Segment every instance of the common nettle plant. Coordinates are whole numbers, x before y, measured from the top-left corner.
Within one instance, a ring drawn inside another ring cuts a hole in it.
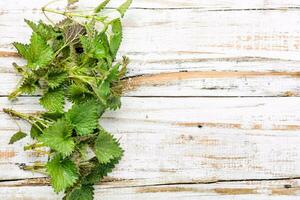
[[[18,52],[27,62],[24,66],[13,64],[18,74],[22,77],[17,89],[8,96],[12,100],[23,94],[41,94],[39,101],[46,111],[29,114],[20,113],[11,109],[4,109],[5,112],[13,117],[25,120],[31,124],[30,134],[19,131],[11,137],[10,144],[19,141],[29,135],[34,141],[23,149],[46,154],[48,158],[47,162],[37,162],[31,165],[21,165],[22,169],[47,174],[51,179],[51,184],[55,192],[65,192],[65,200],[93,200],[93,185],[98,182],[112,170],[122,157],[123,151],[118,142],[112,135],[99,125],[99,120],[105,111],[118,109],[121,105],[120,98],[122,91],[121,79],[125,76],[128,58],[124,57],[121,61],[116,62],[116,55],[122,40],[122,28],[121,19],[133,0],[127,0],[117,9],[118,17],[113,18],[108,16],[103,10],[110,0],[105,0],[91,12],[79,12],[70,8],[78,0],[69,0],[67,7],[64,11],[49,9],[48,5],[41,10],[45,13],[49,12],[59,14],[66,18],[56,24],[49,19],[52,24],[47,24],[42,21],[35,23],[28,20],[24,20],[33,31],[29,44],[13,43]],[[71,102],[72,106],[67,110],[65,105]]]

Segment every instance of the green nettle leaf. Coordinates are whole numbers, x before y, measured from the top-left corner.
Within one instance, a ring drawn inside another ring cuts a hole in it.
[[[27,136],[27,134],[21,131],[19,131],[15,133],[11,138],[9,142],[9,144],[12,144],[22,139]]]
[[[68,200],[93,200],[94,190],[93,186],[89,185],[82,185],[81,187],[77,187],[73,189],[70,193],[66,195],[65,199]]]
[[[107,132],[103,130],[101,130],[95,142],[94,149],[94,151],[99,162],[100,163],[104,164],[108,163],[112,160],[120,157],[123,155],[123,151],[121,148],[119,144],[113,136]]]
[[[105,0],[97,6],[94,11],[96,13],[98,13],[104,9],[106,5],[111,1],[109,0]]]
[[[30,136],[34,139],[41,135],[42,133],[43,126],[38,122],[36,122],[36,123],[32,125],[30,132]]]
[[[120,108],[121,106],[121,98],[119,97],[113,97],[109,99],[109,101],[110,109],[115,110]]]
[[[109,47],[107,37],[105,33],[98,33],[94,38],[90,38],[86,36],[81,36],[80,39],[82,45],[84,50],[88,56],[98,59],[107,58],[109,54]]]
[[[80,0],[68,0],[68,6],[69,6],[78,2]]]
[[[69,101],[79,104],[85,102],[92,99],[93,98],[93,94],[85,87],[82,85],[81,85],[74,84],[70,85],[67,91],[67,96]]]
[[[74,151],[75,145],[74,139],[71,137],[72,131],[71,125],[65,120],[63,119],[59,119],[58,121],[48,128],[43,131],[43,134],[38,137],[38,140],[51,148],[65,156],[69,155]]]
[[[26,58],[27,55],[28,57],[28,51],[29,45],[16,42],[13,43],[13,44],[15,48],[16,48],[18,52],[22,57]]]
[[[117,63],[117,64],[113,66],[114,67],[109,70],[109,74],[107,76],[107,80],[110,82],[116,81],[120,79],[119,72],[119,68],[121,64],[119,63]]]
[[[47,82],[48,86],[52,89],[59,87],[67,78],[68,76],[66,72],[50,72],[47,76]]]
[[[38,33],[33,32],[33,33],[30,40],[30,45],[23,45],[19,43],[14,43],[14,45],[17,49],[20,54],[26,59],[28,63],[27,64],[28,67],[34,70],[45,67],[46,66],[52,61],[54,53],[53,52],[51,48],[45,41],[42,37],[37,34]]]
[[[36,78],[32,76],[27,76],[29,77],[24,77],[24,78],[19,89],[22,93],[28,94],[32,94],[37,90],[37,86],[36,82],[37,82]]]
[[[62,112],[64,107],[64,91],[62,88],[59,88],[55,89],[49,89],[40,99],[40,104],[49,111],[52,112]]]
[[[94,129],[98,128],[98,121],[100,110],[100,108],[95,101],[89,101],[82,104],[75,104],[66,114],[66,118],[74,127],[76,131],[79,135],[85,135],[93,133]]]
[[[52,39],[54,39],[59,36],[59,33],[56,32],[53,27],[42,22],[41,20],[36,24],[33,22],[29,20],[25,19],[24,21],[26,22],[31,29],[46,41]]]
[[[50,118],[50,120],[54,120],[56,121],[64,116],[64,113],[58,112],[44,112],[46,113],[42,113],[42,115],[44,118],[49,120]]]
[[[113,58],[115,58],[118,51],[121,43],[122,41],[122,27],[121,20],[119,19],[116,20],[115,19],[111,25],[112,29],[112,33],[110,37],[110,50]]]
[[[77,168],[74,162],[73,162],[67,158],[63,159],[61,155],[56,155],[53,159],[48,162],[46,166],[47,167],[47,171],[49,174],[51,178],[51,183],[53,187],[55,192],[59,192],[63,191],[69,187],[71,187],[78,180],[79,176]]]
[[[132,0],[128,0],[124,3],[118,8],[117,9],[120,13],[122,17],[123,17],[125,13],[128,9],[130,6],[132,2]]]
[[[98,96],[100,96],[103,100],[104,101],[109,94],[110,92],[110,85],[109,81],[104,80],[101,85],[97,88],[97,92]],[[106,105],[106,102],[105,103]]]
[[[93,52],[91,51],[93,51],[93,47],[91,43],[91,41],[88,36],[81,36],[80,39],[81,43],[83,48],[87,55],[88,54],[89,56],[93,56]]]
[[[83,182],[83,184],[94,184],[100,181],[101,181],[102,178],[108,175],[108,173],[112,172],[112,171],[119,162],[119,160],[122,158],[120,157],[113,159],[109,162],[105,164],[101,164],[97,161],[95,162],[95,166],[93,167],[88,175],[84,177]]]

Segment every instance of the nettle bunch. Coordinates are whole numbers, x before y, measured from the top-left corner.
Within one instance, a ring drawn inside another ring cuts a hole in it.
[[[119,16],[112,19],[102,13],[109,0],[105,0],[91,13],[87,15],[68,9],[70,5],[78,1],[71,0],[65,11],[53,10],[43,6],[43,12],[50,12],[64,15],[65,19],[58,23],[46,24],[40,20],[37,24],[28,20],[24,20],[33,31],[29,44],[13,43],[18,52],[27,62],[26,66],[13,65],[22,78],[18,88],[10,94],[9,98],[14,99],[22,94],[42,94],[39,101],[46,111],[30,114],[25,114],[9,109],[3,110],[11,116],[25,120],[31,124],[30,136],[34,142],[24,147],[24,150],[34,151],[48,155],[48,162],[35,162],[32,166],[20,165],[23,169],[48,174],[55,192],[65,192],[65,200],[93,200],[93,185],[98,182],[112,170],[122,157],[123,151],[116,139],[99,125],[99,120],[104,112],[109,109],[115,110],[121,106],[120,98],[122,91],[122,78],[125,74],[128,60],[125,56],[121,62],[116,62],[116,55],[122,40],[122,27],[120,19],[131,4],[132,0],[128,0],[117,9]],[[28,136],[25,132],[19,131],[11,137],[10,144]],[[68,111],[65,106],[71,102],[72,106]],[[99,23],[101,28],[96,28]]]

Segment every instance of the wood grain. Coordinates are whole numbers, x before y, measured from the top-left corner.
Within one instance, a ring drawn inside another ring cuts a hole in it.
[[[163,63],[173,64],[182,60],[185,64],[202,61],[198,59],[241,57],[256,57],[300,61],[297,55],[299,51],[299,33],[300,29],[298,25],[299,21],[297,11],[289,10],[284,12],[279,10],[266,10],[215,12],[204,12],[189,9],[187,10],[133,10],[129,11],[124,19],[125,30],[124,41],[121,50],[121,54],[133,54],[137,55],[133,59],[139,58],[145,61],[152,61],[152,64]],[[31,31],[24,23],[23,18],[34,20],[43,19],[43,15],[38,11],[27,10],[21,11],[16,10],[2,14],[0,20],[1,27],[0,38],[0,51],[6,51],[13,50],[11,43],[16,40],[20,42],[27,42],[30,36]],[[53,19],[60,19],[55,14]],[[242,16],[243,20],[239,20]]]
[[[299,68],[298,47],[299,39],[297,35],[300,30],[298,24],[298,13],[291,9],[285,12],[274,10],[268,10],[213,12],[204,13],[198,10],[190,9],[186,10],[131,10],[125,20],[125,39],[120,55],[128,55],[132,61],[129,68],[128,77],[143,75],[147,74],[152,76],[135,78],[129,88],[133,88],[124,95],[129,96],[299,96]],[[43,16],[37,11],[33,14],[31,10],[20,11],[16,10],[2,15],[1,20],[3,31],[0,32],[0,44],[2,57],[0,63],[0,95],[7,95],[14,87],[18,80],[11,67],[11,62],[25,63],[16,56],[10,43],[16,40],[23,42],[27,41],[30,35],[30,30],[24,25],[23,18],[38,19]],[[152,85],[148,80],[157,79]],[[164,81],[165,76],[169,76],[168,81]],[[238,19],[242,13],[243,20]],[[169,77],[170,72],[176,72]],[[288,25],[283,25],[287,21],[289,21]],[[179,14],[183,16],[178,19]],[[294,75],[288,74],[291,71]],[[186,71],[190,73],[181,73]]]
[[[196,71],[192,72],[183,72],[161,73],[134,77],[125,79],[123,82],[125,89],[124,96],[254,96],[299,96],[300,92],[299,87],[300,83],[299,72],[255,72],[247,71],[239,72],[225,71],[221,72],[205,71]],[[17,84],[20,80],[20,77],[12,73],[0,73],[0,95],[7,95],[15,89]]]
[[[125,95],[128,96],[299,96],[300,73],[296,72],[251,72],[247,71],[239,72],[225,71],[225,72],[196,71],[192,72],[180,72],[166,73],[130,78],[124,81],[125,89]]]
[[[100,122],[105,128],[115,134],[119,138],[126,152],[123,160],[110,177],[116,180],[127,180],[135,185],[148,184],[163,184],[183,182],[204,182],[220,180],[259,179],[268,179],[300,176],[299,164],[300,160],[299,134],[300,126],[300,119],[299,98],[166,98],[143,98],[123,97],[123,106],[120,111],[107,113]],[[13,119],[1,112],[1,138],[0,143],[2,152],[14,152],[15,156],[0,159],[0,167],[11,171],[0,170],[1,179],[15,179],[20,177],[33,178],[36,174],[26,173],[19,169],[15,163],[30,163],[47,159],[43,156],[31,154],[33,152],[24,152],[22,146],[30,141],[26,140],[16,145],[7,145],[9,138],[19,128]],[[23,112],[33,112],[41,110],[36,98],[25,97],[14,103],[10,103],[4,98],[0,99],[1,107],[10,107]],[[25,132],[29,127],[18,121]]]
[[[296,8],[300,6],[299,2],[296,0],[267,0],[269,1],[259,0],[242,1],[236,0],[217,0],[213,1],[201,0],[191,0],[187,1],[183,0],[138,0],[133,2],[132,9],[139,8],[163,8],[167,9],[174,8],[189,8],[193,9],[197,8],[203,10],[219,10],[242,9],[279,9]],[[49,2],[48,0],[27,0],[19,1],[15,0],[11,0],[8,2],[0,2],[0,7],[4,10],[8,9],[12,10],[19,9],[38,9],[43,6]],[[121,4],[124,0],[112,0],[109,5],[111,7],[115,7]],[[93,6],[100,2],[97,1],[85,0],[83,5]],[[64,3],[59,3],[55,5],[62,5]]]
[[[218,0],[214,1],[200,0],[139,0],[134,2],[124,21],[124,40],[119,56],[127,55],[132,59],[125,81],[126,91],[122,100],[123,106],[121,110],[116,112],[108,112],[100,123],[117,137],[126,151],[125,156],[115,171],[100,184],[96,186],[95,199],[119,200],[124,199],[192,199],[248,200],[253,199],[264,200],[299,199],[300,155],[299,138],[300,124],[300,85],[299,81],[300,49],[299,2],[295,0],[244,0]],[[14,145],[8,145],[9,138],[21,127],[25,132],[30,128],[26,123],[12,119],[0,111],[0,199],[19,200],[33,199],[46,200],[61,199],[52,190],[43,175],[24,171],[19,168],[20,164],[31,164],[36,161],[46,161],[46,155],[30,152],[24,152],[22,146],[31,142],[28,138]],[[5,97],[12,90],[19,79],[11,66],[12,62],[24,64],[11,45],[12,41],[27,42],[30,36],[30,30],[25,25],[23,18],[35,20],[44,19],[39,9],[49,0],[0,1],[0,108],[11,107],[24,112],[41,111],[37,97],[21,97],[17,102],[9,102]],[[84,1],[84,8],[90,9],[98,1]],[[108,6],[113,9],[120,4],[122,0],[115,0]],[[63,3],[59,3],[51,7],[61,9]]]
[[[184,184],[143,186],[131,187],[126,186],[120,187],[108,187],[104,185],[99,185],[95,187],[95,200],[121,200],[130,199],[134,200],[145,199],[169,199],[177,199],[196,200],[201,199],[208,200],[214,198],[214,199],[227,200],[238,199],[249,200],[254,198],[260,200],[278,200],[283,199],[290,200],[299,199],[300,190],[299,192],[299,180],[283,180],[279,181],[239,181],[231,183],[224,182],[222,183],[200,184]],[[21,183],[19,182],[4,183],[6,182],[0,184],[0,198],[4,198],[7,200],[16,200],[33,199],[31,198],[42,200],[59,200],[63,195],[56,195],[49,186],[16,186]],[[235,197],[232,195],[239,195]]]

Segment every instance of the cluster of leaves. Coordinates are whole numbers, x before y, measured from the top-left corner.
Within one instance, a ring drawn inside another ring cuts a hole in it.
[[[22,79],[17,89],[10,94],[10,98],[13,99],[22,94],[29,94],[42,93],[40,104],[45,108],[44,112],[29,114],[20,113],[10,109],[3,110],[10,115],[26,120],[32,125],[29,135],[36,141],[23,149],[42,152],[45,148],[49,159],[47,163],[37,163],[32,166],[23,166],[24,169],[47,173],[50,177],[55,192],[65,192],[65,200],[93,200],[93,185],[110,172],[121,159],[123,152],[117,140],[100,126],[98,120],[107,109],[116,109],[120,107],[120,98],[122,91],[122,78],[125,74],[128,60],[125,56],[121,62],[116,62],[116,55],[122,40],[122,27],[120,18],[110,19],[102,14],[102,11],[110,0],[105,0],[90,15],[82,15],[77,13],[53,11],[43,7],[43,11],[53,12],[67,16],[64,20],[56,24],[50,25],[40,21],[36,23],[28,20],[24,20],[33,31],[29,44],[13,43],[18,52],[28,63],[24,66],[13,64],[17,72],[21,75]],[[128,0],[117,9],[122,17],[131,4],[131,0]],[[19,131],[9,140],[11,144],[27,136],[27,134]],[[95,27],[98,22],[104,27],[99,31]],[[73,106],[67,111],[65,105],[71,102]],[[86,19],[84,22],[79,22],[78,18]],[[72,4],[77,1],[71,0],[68,4]]]

